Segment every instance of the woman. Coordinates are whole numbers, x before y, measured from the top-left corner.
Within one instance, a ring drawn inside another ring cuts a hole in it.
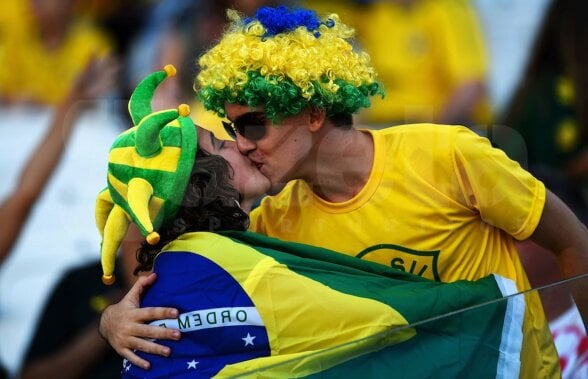
[[[179,331],[171,329],[150,327],[147,323],[153,320],[178,317],[177,309],[159,307],[139,308],[141,295],[156,281],[157,275],[152,273],[146,276],[140,276],[135,284],[126,296],[121,301],[106,308],[101,318],[100,332],[120,355],[124,357],[137,366],[149,368],[151,363],[135,354],[135,350],[151,353],[162,353],[167,356],[171,353],[167,346],[157,345],[152,339],[178,340],[180,336]],[[251,210],[255,202],[266,193],[270,186],[269,180],[261,174],[248,158],[240,154],[235,143],[222,127],[221,119],[212,113],[204,110],[201,106],[197,106],[194,119],[198,126],[198,139],[199,151],[205,150],[211,154],[221,157],[229,164],[231,173],[227,182],[238,191],[240,199],[239,203],[241,210],[247,213]]]
[[[146,276],[139,276],[135,285],[122,301],[107,308],[103,314],[100,332],[111,344],[120,355],[127,358],[132,362],[143,367],[149,367],[149,363],[139,358],[133,351],[137,349],[148,352],[160,351],[161,346],[140,337],[170,339],[179,338],[179,334],[172,330],[166,330],[158,328],[152,331],[144,324],[148,320],[169,317],[173,317],[177,314],[177,310],[164,308],[151,308],[143,309],[139,308],[139,296],[150,286],[155,282],[156,274],[151,274]],[[239,204],[242,210],[248,213],[258,199],[266,193],[270,186],[269,180],[261,174],[248,158],[240,154],[233,140],[224,129],[221,119],[212,112],[206,110],[197,102],[194,107],[195,112],[191,116],[197,125],[197,137],[198,145],[201,149],[223,158],[230,164],[228,182],[239,193]],[[140,235],[138,228],[132,226],[125,241],[120,248],[134,251],[139,247]],[[122,259],[127,259],[135,254],[122,253]],[[169,348],[163,347],[165,355],[169,355]],[[155,87],[149,89],[154,92]],[[123,324],[123,328],[116,327]]]

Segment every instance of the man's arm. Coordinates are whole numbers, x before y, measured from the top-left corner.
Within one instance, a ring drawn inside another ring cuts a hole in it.
[[[558,261],[563,278],[569,278],[588,273],[588,230],[565,204],[555,195],[548,190],[544,209],[539,223],[531,238],[535,242],[554,253]],[[588,327],[588,277],[575,280],[571,283],[572,294],[583,319],[584,325]]]
[[[145,324],[151,321],[178,317],[178,311],[173,308],[162,308],[158,307],[146,308],[140,308],[140,300],[145,291],[156,279],[156,274],[139,277],[127,295],[118,303],[108,306],[102,314],[100,322],[100,333],[119,354],[135,365],[146,369],[150,368],[150,363],[136,355],[132,350],[137,350],[158,355],[169,356],[171,352],[168,347],[146,340],[146,338],[155,339],[179,340],[181,335],[178,330],[164,328],[157,326],[152,326]]]

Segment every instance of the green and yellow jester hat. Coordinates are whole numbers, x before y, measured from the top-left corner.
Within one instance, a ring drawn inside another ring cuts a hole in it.
[[[321,18],[312,10],[303,8],[291,9],[284,6],[260,8],[253,17],[243,18],[233,10],[228,12],[230,23],[220,41],[200,57],[196,85],[199,98],[206,108],[215,112],[220,116],[225,116],[225,103],[235,103],[252,107],[263,106],[265,115],[274,122],[285,116],[297,115],[308,106],[325,109],[328,116],[355,113],[370,106],[370,96],[385,94],[378,80],[367,53],[358,51],[353,46],[354,29],[342,23],[336,13]]]
[[[134,126],[119,135],[111,147],[108,158],[107,186],[97,197],[95,214],[97,226],[101,234],[101,259],[103,271],[103,282],[111,285],[114,281],[114,269],[116,254],[131,222],[135,223],[146,238],[148,243],[153,245],[159,242],[158,228],[175,216],[183,198],[194,163],[197,146],[197,135],[194,123],[189,116],[190,110],[187,104],[181,104],[178,108],[152,112],[151,103],[155,90],[164,79],[175,75],[176,69],[171,65],[167,65],[163,70],[151,73],[137,85],[129,101],[129,111]]]

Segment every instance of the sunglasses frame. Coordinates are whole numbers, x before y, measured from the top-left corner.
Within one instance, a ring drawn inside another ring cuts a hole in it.
[[[222,124],[226,131],[232,138],[236,140],[238,134],[247,139],[253,141],[257,141],[265,137],[267,133],[266,127],[267,121],[263,112],[249,112],[241,115],[234,121],[229,120],[229,122],[223,120]]]

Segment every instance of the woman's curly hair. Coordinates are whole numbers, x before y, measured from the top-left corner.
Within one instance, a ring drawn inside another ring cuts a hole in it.
[[[228,162],[220,156],[211,154],[199,148],[196,154],[196,160],[182,202],[174,219],[162,225],[159,230],[160,242],[153,246],[144,241],[136,254],[139,266],[135,269],[135,273],[151,270],[156,256],[166,244],[187,232],[202,231],[246,230],[249,223],[248,215],[241,209],[238,202],[239,194],[229,181],[234,173]]]

